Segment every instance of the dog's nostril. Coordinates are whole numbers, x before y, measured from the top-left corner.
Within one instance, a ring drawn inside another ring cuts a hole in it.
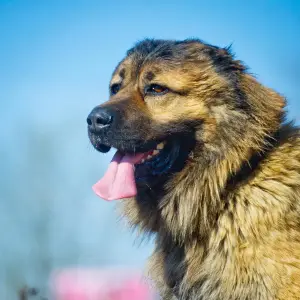
[[[89,118],[87,118],[87,123],[90,127],[92,124],[92,120]]]
[[[96,125],[110,125],[108,124],[112,123],[112,116],[110,115],[104,115],[100,117],[97,117],[95,121],[96,121]]]
[[[108,115],[107,122],[106,124],[108,124],[112,123],[113,118],[111,115],[109,117]]]

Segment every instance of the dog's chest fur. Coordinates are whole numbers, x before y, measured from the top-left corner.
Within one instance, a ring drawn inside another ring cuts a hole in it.
[[[154,281],[163,280],[156,285],[163,287],[163,299],[172,299],[170,295],[176,299],[261,299],[296,299],[300,292],[299,286],[300,272],[300,236],[298,231],[291,229],[283,229],[276,226],[272,229],[267,224],[265,229],[258,229],[254,234],[257,238],[242,236],[247,226],[252,227],[250,217],[244,218],[245,226],[228,219],[228,215],[219,219],[219,228],[213,231],[207,239],[194,240],[183,245],[175,244],[170,237],[159,237],[156,251],[152,258],[151,276]],[[253,216],[254,219],[262,217],[266,212],[262,211],[260,216]],[[271,222],[277,223],[275,215]],[[291,217],[296,218],[295,214],[291,213]],[[262,222],[257,219],[253,222]],[[159,242],[160,238],[164,240]]]
[[[221,194],[220,203],[210,197],[215,195],[212,191],[208,192],[201,184],[190,186],[181,176],[176,183],[176,188],[180,189],[180,193],[174,191],[168,196],[148,203],[153,194],[141,202],[138,198],[125,202],[125,213],[134,225],[138,224],[145,231],[153,232],[156,236],[156,249],[150,260],[150,275],[160,292],[163,299],[212,299],[216,300],[237,299],[299,299],[300,291],[300,207],[299,203],[300,193],[300,139],[293,139],[278,146],[260,165],[253,176],[249,177],[227,193]],[[199,212],[195,206],[187,208],[187,202],[197,192],[199,196],[198,202]],[[205,180],[211,189],[213,184]],[[216,174],[221,174],[221,170],[215,170]]]

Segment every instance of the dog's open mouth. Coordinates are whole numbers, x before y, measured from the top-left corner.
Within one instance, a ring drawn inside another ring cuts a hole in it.
[[[143,184],[176,171],[176,170],[181,169],[188,155],[187,151],[180,151],[182,144],[177,141],[164,141],[156,144],[153,149],[145,152],[131,152],[127,153],[123,151],[117,150],[107,170],[102,179],[93,186],[93,190],[97,195],[106,200],[114,200],[133,197],[137,195],[137,184]],[[100,151],[105,149],[97,147]],[[108,148],[104,150],[110,150]]]

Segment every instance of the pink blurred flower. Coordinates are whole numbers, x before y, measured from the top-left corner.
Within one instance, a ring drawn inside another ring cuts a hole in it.
[[[150,289],[143,280],[141,274],[138,272],[122,268],[115,268],[111,269],[101,269],[97,270],[79,269],[68,269],[55,272],[53,276],[51,285],[55,300],[150,300],[154,299]]]

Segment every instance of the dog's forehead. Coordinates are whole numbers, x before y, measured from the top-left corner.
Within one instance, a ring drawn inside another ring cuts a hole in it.
[[[135,71],[136,73],[136,67],[135,69],[133,61],[131,57],[125,57],[118,65],[115,69],[112,76],[111,81],[111,82],[118,83],[124,81],[125,79],[127,80],[133,76],[131,76]]]
[[[113,74],[111,81],[113,83],[125,82],[138,80],[142,73],[144,78],[150,82],[154,78],[156,74],[160,73],[162,68],[162,64],[157,61],[153,60],[147,64],[144,59],[133,57],[126,57],[120,65],[117,68]]]
[[[126,78],[131,80],[143,71],[147,71],[145,75],[150,80],[158,69],[157,66],[178,66],[179,61],[182,65],[185,61],[196,60],[207,60],[207,56],[203,50],[210,48],[209,46],[197,40],[190,40],[178,42],[179,41],[151,40],[146,40],[139,43],[127,52],[127,56],[122,60],[115,70],[112,77],[112,82],[121,82]],[[147,70],[147,66],[150,66],[151,71]]]

